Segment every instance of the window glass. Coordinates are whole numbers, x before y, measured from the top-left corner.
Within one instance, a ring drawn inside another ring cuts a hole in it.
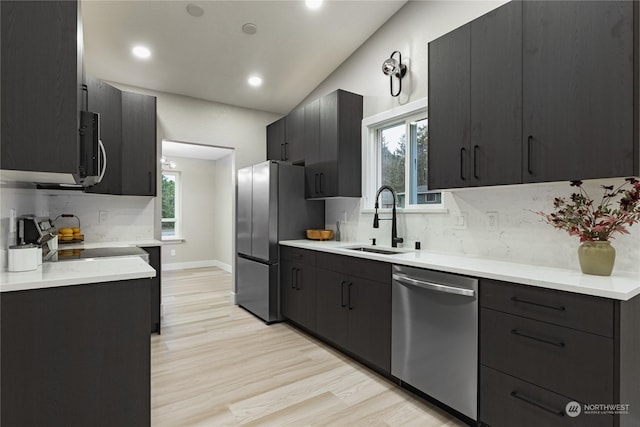
[[[394,188],[398,196],[398,207],[404,207],[405,191],[405,169],[406,147],[406,127],[404,123],[400,123],[380,129],[379,131],[380,139],[380,157],[381,161],[380,172],[380,185],[388,185]],[[393,202],[391,192],[384,192],[381,194],[380,207],[387,208],[392,207]]]
[[[178,176],[176,172],[163,172],[162,177],[162,237],[165,238],[178,237],[178,210]]]
[[[377,162],[376,173],[376,188],[382,185],[388,185],[394,188],[398,197],[398,207],[405,208],[422,205],[441,203],[441,194],[437,191],[430,191],[428,185],[428,120],[424,114],[408,116],[400,121],[387,122],[369,129],[374,130]],[[380,197],[379,206],[383,208],[391,208],[393,204],[391,192],[383,192]]]

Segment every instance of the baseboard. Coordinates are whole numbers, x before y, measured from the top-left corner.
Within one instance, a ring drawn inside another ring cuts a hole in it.
[[[233,272],[232,271],[232,266],[230,265],[217,260],[214,260],[214,266],[219,268],[229,273]]]
[[[237,293],[232,291],[230,292],[231,296],[232,304],[237,305]]]
[[[162,271],[168,271],[199,268],[214,267],[219,268],[227,272],[231,273],[232,269],[231,265],[222,262],[217,260],[202,260],[198,261],[183,262],[173,263],[162,263]]]
[[[212,267],[217,267],[215,260],[203,260],[199,261],[195,261],[174,263],[162,263],[162,271],[169,271],[178,270],[199,268]]]

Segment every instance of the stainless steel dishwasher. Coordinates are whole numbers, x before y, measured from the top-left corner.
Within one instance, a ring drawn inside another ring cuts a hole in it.
[[[478,280],[462,276],[410,267],[393,265],[392,290],[392,340],[391,371],[394,376],[472,419],[477,421],[478,355]]]

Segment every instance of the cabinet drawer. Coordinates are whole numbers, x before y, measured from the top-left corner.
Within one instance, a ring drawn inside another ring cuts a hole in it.
[[[480,420],[492,427],[538,427],[542,426],[549,427],[577,426],[582,427],[613,427],[614,417],[610,415],[591,415],[581,414],[575,417],[568,416],[565,411],[568,403],[574,399],[557,394],[481,365],[480,376]]]
[[[480,281],[480,306],[485,307],[542,321],[598,334],[609,337],[613,337],[614,304],[612,300],[567,292],[497,281],[486,279]]]
[[[285,246],[280,246],[280,255],[282,259],[290,260],[309,265],[316,265],[316,252],[311,250]]]
[[[482,307],[480,316],[481,364],[491,367],[553,391],[580,399],[585,402],[613,402],[613,370],[614,340],[604,337],[504,313]]]
[[[357,277],[363,278],[391,285],[391,264],[379,261],[375,261],[354,257],[317,252],[317,263],[318,267]]]

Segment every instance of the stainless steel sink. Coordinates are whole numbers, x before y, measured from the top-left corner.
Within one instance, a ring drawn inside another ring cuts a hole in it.
[[[405,253],[408,251],[400,250],[393,250],[383,249],[368,247],[352,247],[348,248],[344,248],[347,249],[364,252],[365,252],[388,255],[393,255]]]

